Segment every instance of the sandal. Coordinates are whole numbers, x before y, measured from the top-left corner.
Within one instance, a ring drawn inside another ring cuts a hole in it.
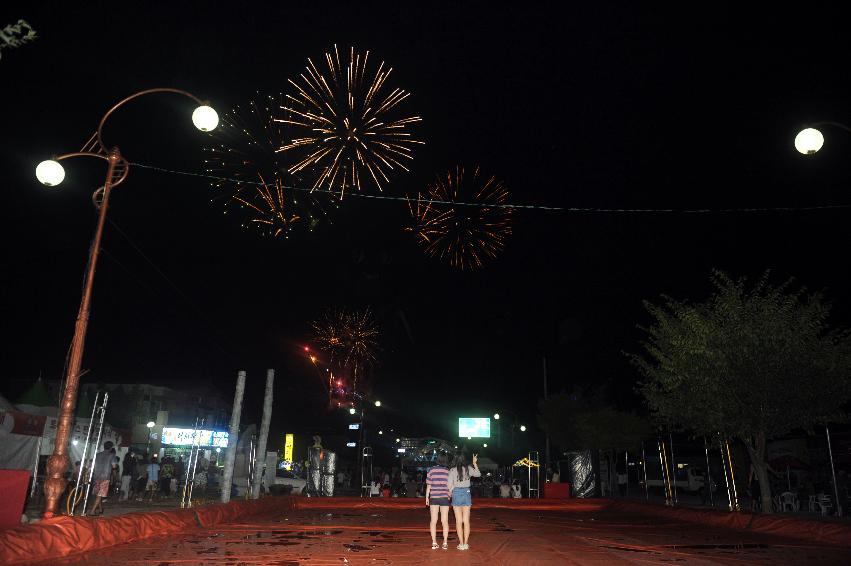
[[[431,547],[433,551],[439,548],[438,544],[435,542],[433,542]]]
[[[445,540],[442,544],[441,548],[444,550],[447,550],[448,548],[448,542],[446,541]]]

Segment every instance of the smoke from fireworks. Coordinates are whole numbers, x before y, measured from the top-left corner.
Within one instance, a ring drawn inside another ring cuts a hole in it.
[[[205,160],[208,172],[224,178],[215,180],[211,184],[225,201],[225,212],[237,212],[243,219],[243,226],[258,230],[262,235],[287,238],[295,227],[311,231],[322,219],[327,219],[329,209],[337,206],[328,195],[314,194],[289,188],[299,181],[288,173],[284,157],[276,151],[283,142],[281,126],[271,115],[280,105],[281,96],[262,95],[258,93],[257,97],[245,107],[238,106],[224,115],[219,126],[213,133],[214,144],[206,149],[207,155]]]
[[[426,254],[447,261],[454,267],[462,269],[476,269],[482,267],[485,261],[493,259],[504,249],[506,239],[511,233],[512,209],[493,205],[507,205],[508,191],[502,182],[491,176],[485,180],[477,167],[472,175],[466,174],[462,166],[458,166],[428,185],[426,191],[418,194],[417,199],[409,202],[409,209],[414,222],[412,228],[407,228],[423,246]],[[455,204],[460,202],[472,202],[475,206]]]
[[[365,371],[375,363],[378,344],[379,329],[371,310],[369,308],[359,311],[350,311],[346,309],[329,309],[321,319],[311,323],[314,341],[330,354],[332,364],[349,371],[352,379],[354,392],[358,390],[358,383]]]
[[[310,174],[313,178],[311,190],[337,191],[341,198],[347,189],[374,185],[380,191],[398,170],[409,171],[406,162],[412,159],[412,147],[423,142],[414,140],[408,129],[408,125],[421,121],[419,116],[398,117],[399,106],[411,94],[404,90],[385,86],[392,70],[381,61],[373,75],[369,67],[369,51],[362,55],[351,48],[347,63],[335,45],[333,53],[326,53],[327,75],[310,59],[299,81],[289,79],[294,91],[287,95],[281,107],[283,114],[277,121],[294,126],[297,133],[278,149],[282,153],[293,152],[297,157],[288,169],[290,173]]]

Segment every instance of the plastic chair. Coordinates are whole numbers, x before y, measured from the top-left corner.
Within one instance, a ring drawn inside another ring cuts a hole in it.
[[[779,495],[779,503],[780,511],[799,511],[799,503],[797,497],[794,493],[790,492],[785,492]]]

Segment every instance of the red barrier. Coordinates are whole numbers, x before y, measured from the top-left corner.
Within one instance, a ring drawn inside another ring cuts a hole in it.
[[[29,471],[23,470],[0,470],[0,529],[12,528],[20,525],[30,476]]]
[[[569,483],[554,483],[548,482],[544,484],[543,491],[544,497],[547,498],[566,499],[570,497],[569,487]]]
[[[37,523],[0,532],[0,564],[8,565],[31,561],[56,559],[151,537],[181,533],[200,527],[208,527],[238,519],[245,516],[294,508],[292,497],[268,497],[263,499],[250,501],[241,500],[223,504],[216,504],[190,509],[143,513],[134,513],[108,518],[97,518],[60,516]]]
[[[809,520],[805,518],[779,515],[766,515],[743,512],[727,512],[711,510],[666,507],[629,501],[614,501],[609,506],[610,510],[632,512],[659,517],[726,528],[751,531],[842,546],[851,546],[851,525],[845,523]]]

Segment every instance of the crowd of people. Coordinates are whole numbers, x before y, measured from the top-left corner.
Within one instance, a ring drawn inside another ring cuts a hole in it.
[[[80,484],[85,484],[89,476],[89,465],[92,465],[90,493],[95,497],[88,515],[98,515],[103,513],[102,501],[111,495],[115,495],[119,501],[153,501],[160,498],[168,498],[179,493],[186,481],[186,466],[182,456],[174,457],[168,454],[160,459],[157,454],[137,453],[129,450],[122,459],[116,456],[116,449],[111,441],[103,443],[103,450],[97,453],[92,464],[88,461],[81,471],[82,461],[76,461],[74,469],[69,478],[69,489],[73,489],[79,478]],[[201,456],[197,459],[193,483],[193,492],[197,493],[206,489],[208,482],[208,473],[211,468],[211,463]]]

